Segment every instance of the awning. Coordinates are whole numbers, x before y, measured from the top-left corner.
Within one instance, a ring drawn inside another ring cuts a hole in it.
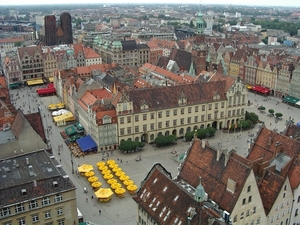
[[[54,81],[54,77],[49,77],[48,80],[49,78],[49,82],[53,82]]]
[[[28,86],[42,84],[44,84],[44,81],[41,79],[37,79],[33,80],[28,80],[27,83]]]
[[[299,99],[291,96],[288,96],[284,98],[283,101],[284,102],[290,103],[291,104],[295,104],[299,101],[300,101]]]
[[[20,83],[12,83],[8,85],[10,86],[8,87],[12,88],[16,88],[20,86]]]
[[[74,126],[71,126],[67,128],[66,127],[65,132],[66,132],[68,136],[71,136],[77,133],[77,132]]]
[[[270,93],[270,89],[260,86],[256,86],[258,85],[254,86],[251,88],[251,90],[256,91],[261,93],[266,94]]]

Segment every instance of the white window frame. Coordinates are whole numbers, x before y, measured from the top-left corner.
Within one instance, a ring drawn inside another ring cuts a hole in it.
[[[46,197],[42,199],[42,206],[49,205],[50,203],[50,199],[47,197]]]
[[[15,212],[18,213],[25,211],[25,208],[23,204],[17,204],[15,207]]]

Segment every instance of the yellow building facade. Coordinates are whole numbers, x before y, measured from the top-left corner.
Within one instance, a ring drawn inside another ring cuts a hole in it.
[[[118,131],[119,143],[123,140],[143,141],[150,143],[154,141],[157,136],[164,135],[174,135],[178,137],[183,137],[187,132],[201,128],[213,127],[217,129],[227,128],[231,124],[235,124],[244,118],[246,102],[247,102],[247,91],[242,82],[237,81],[226,91],[226,81],[215,82],[164,87],[149,89],[139,89],[122,94],[119,101],[116,106],[118,121]],[[197,95],[200,93],[204,95]]]

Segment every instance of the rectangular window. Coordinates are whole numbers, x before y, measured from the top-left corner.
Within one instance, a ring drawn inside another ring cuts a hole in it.
[[[162,112],[158,112],[158,118],[162,118]]]
[[[241,109],[241,114],[244,115],[244,109]]]
[[[15,207],[15,213],[23,212],[25,209],[23,204],[17,204]]]
[[[120,124],[124,124],[124,117],[120,117]]]
[[[177,109],[174,109],[173,111],[173,115],[176,116],[177,114]]]
[[[124,128],[120,128],[120,135],[124,135]]]
[[[4,225],[12,225],[12,222],[11,221],[7,221],[2,224]]]
[[[150,115],[151,119],[154,119],[154,113],[151,113]]]
[[[240,115],[240,109],[237,109],[237,115]]]
[[[131,116],[128,116],[127,119],[127,123],[131,123]]]
[[[247,210],[246,212],[246,216],[247,218],[250,214],[250,210]]]
[[[232,110],[232,115],[235,116],[236,110]]]
[[[250,192],[251,190],[251,186],[250,184],[247,188],[247,192]]]
[[[187,123],[191,123],[191,117],[188,117],[187,119]]]
[[[59,202],[63,200],[62,197],[62,195],[60,194],[56,194],[54,197],[54,202]],[[49,202],[50,204],[50,201]]]
[[[59,216],[63,214],[63,208],[57,208],[57,215]]]
[[[181,114],[184,114],[184,108],[181,108]]]
[[[195,116],[194,118],[194,122],[198,122],[198,116]]]
[[[38,222],[39,220],[38,214],[34,214],[33,216],[32,214],[32,222],[35,223],[33,222]]]
[[[188,107],[188,113],[191,113],[192,111],[192,107]]]
[[[0,217],[4,217],[10,215],[11,213],[10,208],[7,207],[5,208],[0,209]]]
[[[131,127],[127,127],[127,134],[131,134]]]
[[[58,225],[65,225],[64,219],[61,219],[57,221],[58,223]]]
[[[139,126],[135,126],[135,132],[138,133],[139,131]]]
[[[256,207],[253,207],[253,214],[256,213]]]
[[[143,130],[144,132],[147,131],[147,125],[145,125],[147,124],[143,125]]]
[[[224,112],[221,112],[220,115],[221,118],[224,117]]]
[[[198,112],[199,110],[199,106],[195,106],[195,112]]]
[[[143,119],[144,121],[147,120],[147,114],[143,114]]]
[[[175,120],[177,119],[173,120],[173,126],[177,126],[177,120]]]
[[[158,122],[158,128],[162,128],[162,122]]]
[[[245,205],[246,203],[246,198],[243,198],[242,203],[242,205]]]
[[[19,218],[18,221],[18,225],[26,225],[25,218],[26,217],[22,218]]]
[[[166,117],[169,117],[170,115],[170,110],[167,110],[166,113]]]
[[[205,115],[201,115],[201,121],[204,121],[205,119]]]
[[[202,105],[202,111],[205,111],[205,105]]]
[[[221,108],[224,108],[225,107],[225,103],[223,101],[221,104]]]
[[[252,196],[249,196],[248,199],[248,203],[252,202]]]
[[[208,104],[210,105],[208,107],[210,111],[212,108],[212,104]]]
[[[139,115],[135,115],[135,122],[138,122],[139,120]]]
[[[228,115],[230,118],[231,114],[231,110],[228,111]]]
[[[150,125],[150,129],[153,130],[154,130],[154,123],[151,123]]]
[[[46,211],[45,214],[45,219],[47,219],[51,218],[51,212],[50,211]]]
[[[181,118],[180,120],[180,124],[183,125],[184,123],[184,118]]]
[[[215,103],[215,109],[218,109],[218,103]]]
[[[208,120],[212,119],[211,118],[211,114],[208,114]]]
[[[169,127],[170,125],[169,121],[166,121],[166,127]]]

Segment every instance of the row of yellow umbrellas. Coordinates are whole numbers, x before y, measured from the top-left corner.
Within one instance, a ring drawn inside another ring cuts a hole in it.
[[[111,173],[111,169],[115,174],[118,173],[119,173],[120,177],[122,175],[124,176],[125,174],[115,161],[116,160],[109,160],[105,163],[106,162],[99,162],[96,164],[101,172],[103,176],[103,178],[107,180],[107,182],[119,197],[123,197],[123,196],[126,191],[127,190],[121,187],[122,186],[117,180],[113,178],[113,174]],[[128,178],[129,180],[129,177]]]

